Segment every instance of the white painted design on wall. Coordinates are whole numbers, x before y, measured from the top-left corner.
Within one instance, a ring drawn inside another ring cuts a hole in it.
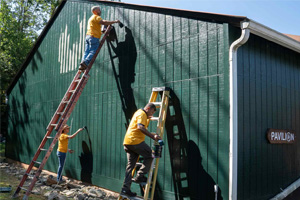
[[[77,22],[79,25],[79,30],[70,30],[71,28],[70,29],[66,23],[64,30],[62,28],[59,39],[58,52],[59,52],[58,61],[60,64],[60,73],[62,74],[77,70],[78,68],[84,52],[85,39],[86,27],[86,12],[84,12],[83,19],[81,18],[79,14],[78,13]],[[75,43],[70,43],[70,33],[75,31],[79,31],[79,39],[74,39]],[[71,23],[76,23],[76,21],[75,21]]]

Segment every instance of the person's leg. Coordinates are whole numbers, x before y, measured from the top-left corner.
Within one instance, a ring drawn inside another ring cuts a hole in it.
[[[61,152],[57,151],[58,161],[59,159],[59,165],[57,175],[57,181],[61,181],[62,180],[61,176],[62,178],[62,172],[65,161],[66,155],[66,153]]]
[[[150,147],[144,142],[141,143],[135,146],[135,148],[134,152],[144,157],[142,158],[144,159],[142,167],[138,170],[136,178],[137,177],[143,177],[149,172],[151,165],[151,164],[153,160],[152,155],[152,151]]]
[[[87,35],[85,39],[85,51],[81,62],[84,62],[90,51],[89,37],[90,38],[92,37],[88,35]]]
[[[124,146],[124,150],[126,151],[127,155],[127,161],[128,159],[125,175],[125,179],[123,184],[123,188],[130,189],[130,188],[132,181],[132,172],[136,164],[138,158],[138,154],[132,151],[131,148],[132,145],[126,145],[128,146]]]
[[[86,65],[90,65],[89,64],[96,52],[98,48],[100,43],[98,38],[90,37],[89,39],[88,37],[89,50],[88,55],[85,57],[84,62]]]

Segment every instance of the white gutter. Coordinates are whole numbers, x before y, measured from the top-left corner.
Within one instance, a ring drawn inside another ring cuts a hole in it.
[[[248,19],[248,21],[241,22],[242,33],[239,39],[238,39],[231,44],[229,52],[230,88],[230,140],[229,163],[229,200],[237,200],[237,185],[238,167],[237,163],[238,155],[238,131],[238,121],[237,123],[238,115],[238,110],[237,87],[237,49],[242,45],[247,42],[250,32],[256,35],[299,53],[300,53],[300,42],[297,41],[287,36],[272,29],[254,21]],[[285,190],[281,193],[275,197],[289,194],[293,191],[300,186],[300,179],[291,185]]]
[[[229,71],[230,81],[230,140],[229,163],[229,200],[237,200],[237,153],[238,151],[237,146],[238,136],[237,132],[238,126],[237,118],[238,112],[237,114],[238,107],[237,102],[238,104],[237,95],[237,49],[242,45],[247,42],[249,37],[250,33],[249,29],[242,29],[242,33],[239,39],[238,39],[231,44],[229,52],[229,67],[230,73]]]

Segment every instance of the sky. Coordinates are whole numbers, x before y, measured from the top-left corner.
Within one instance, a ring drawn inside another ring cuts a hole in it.
[[[279,32],[284,33],[295,35],[300,35],[300,0],[121,0],[125,3],[130,3],[144,5],[172,8],[197,11],[204,12],[208,12],[232,15],[244,16],[250,19],[262,24],[275,30]]]

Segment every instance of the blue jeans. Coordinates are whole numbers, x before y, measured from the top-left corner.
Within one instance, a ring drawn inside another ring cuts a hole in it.
[[[61,181],[62,179],[61,174],[62,176],[62,172],[66,157],[66,153],[61,152],[57,151],[58,161],[59,159],[59,165],[57,175],[57,181]]]
[[[90,65],[89,64],[96,52],[100,44],[99,39],[89,35],[87,35],[85,41],[85,50],[84,55],[82,59],[82,62],[85,62],[86,65]]]

